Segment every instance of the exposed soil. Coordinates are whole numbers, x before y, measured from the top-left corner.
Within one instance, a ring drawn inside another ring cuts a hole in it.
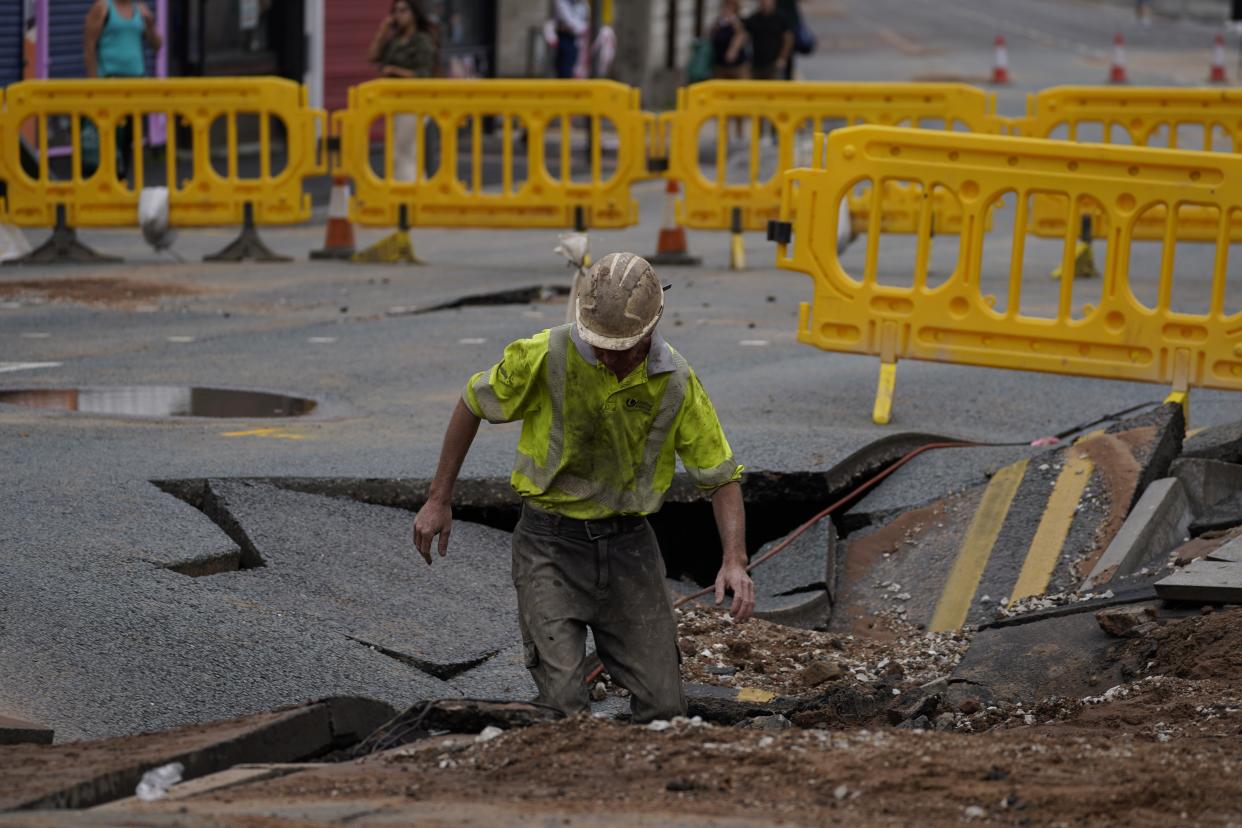
[[[799,824],[946,825],[968,821],[1024,825],[1237,825],[1242,808],[1242,701],[1242,612],[1236,610],[1171,622],[1123,648],[1128,658],[1152,662],[1144,678],[1087,700],[1051,699],[1006,711],[991,707],[973,715],[974,733],[879,728],[840,730],[804,729],[764,732],[682,720],[662,731],[585,717],[506,733],[490,741],[458,740],[427,749],[405,748],[362,763],[317,768],[270,782],[224,790],[209,799],[233,803],[266,798],[310,800],[384,797],[429,800],[541,803],[568,810],[763,816]],[[754,624],[757,640],[768,641],[767,631]],[[683,631],[700,642],[706,632]]]
[[[32,280],[0,281],[0,298],[11,299],[31,299],[42,302],[70,302],[91,305],[126,307],[153,302],[163,298],[193,295],[202,291],[189,286],[164,283],[140,282],[122,278],[61,278]]]
[[[884,727],[749,729],[683,719],[647,728],[586,716],[502,733],[493,739],[450,735],[348,763],[314,766],[282,778],[240,785],[146,808],[214,815],[213,825],[281,826],[313,823],[258,816],[270,804],[311,808],[374,801],[377,814],[431,802],[512,805],[520,812],[555,808],[557,813],[674,814],[762,819],[785,824],[948,825],[962,824],[1167,826],[1173,824],[1237,826],[1242,806],[1242,610],[1231,609],[1169,622],[1128,641],[1119,639],[1118,657],[1130,665],[1136,680],[1085,699],[1033,699],[1023,705],[988,706],[955,718],[941,730]],[[866,661],[885,652],[885,643],[837,637],[793,631],[767,624],[721,625],[713,614],[696,609],[683,616],[683,639],[738,661],[766,665],[753,679],[798,673],[798,640],[836,652],[841,662]],[[3,758],[2,776],[42,754],[91,756],[85,745],[26,749]],[[890,630],[893,643],[910,640],[901,628]],[[864,689],[860,678],[848,676],[835,681]],[[26,781],[39,775],[35,768],[22,771]],[[126,747],[126,740],[110,740],[111,749]],[[240,808],[251,815],[226,815]]]
[[[873,617],[874,627],[865,635],[804,631],[756,619],[734,625],[725,613],[699,608],[680,609],[679,646],[683,655],[682,678],[694,683],[761,689],[784,696],[811,694],[831,683],[842,682],[860,690],[911,688],[949,674],[964,654],[969,640],[964,633],[929,633],[901,620],[894,612]]]

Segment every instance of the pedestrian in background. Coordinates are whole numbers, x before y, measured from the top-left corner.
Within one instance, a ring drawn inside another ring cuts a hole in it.
[[[555,66],[557,78],[565,79],[575,77],[583,41],[588,35],[590,26],[591,12],[590,4],[585,0],[556,0],[554,17],[556,36],[556,53]]]
[[[713,54],[713,78],[738,80],[747,78],[749,74],[748,32],[740,16],[738,0],[723,0],[717,17],[710,30],[710,38]]]
[[[764,80],[783,79],[793,51],[794,44],[793,23],[776,7],[776,0],[760,0],[759,8],[745,20],[745,27],[749,35],[751,48],[750,74],[753,79]]]
[[[1137,22],[1144,27],[1150,27],[1151,23],[1151,4],[1150,0],[1136,0],[1135,7],[1135,14]]]
[[[741,18],[738,0],[724,0],[710,30],[710,41],[713,57],[713,68],[712,75],[713,79],[742,80],[749,78],[749,35]],[[740,141],[743,137],[744,119],[739,117],[729,118],[734,136]]]
[[[429,18],[413,0],[394,0],[389,15],[382,21],[369,49],[368,60],[379,64],[381,76],[389,78],[427,78],[434,77],[438,60],[434,29]],[[393,179],[400,181],[412,181],[416,179],[417,129],[419,114],[401,114],[393,118]],[[427,151],[425,160],[430,170],[435,159],[437,146],[432,135],[434,128],[429,122],[424,134]]]
[[[146,75],[144,44],[157,51],[162,45],[162,39],[156,30],[154,15],[146,4],[132,0],[95,0],[86,15],[83,32],[84,56],[87,76],[93,78],[138,78]],[[133,121],[126,116],[117,127],[117,180],[126,180],[133,163]],[[80,150],[84,168],[83,175],[91,175],[98,163],[98,133],[92,121],[84,120],[81,132],[82,145]],[[94,145],[94,163],[88,163],[89,146],[93,138]]]

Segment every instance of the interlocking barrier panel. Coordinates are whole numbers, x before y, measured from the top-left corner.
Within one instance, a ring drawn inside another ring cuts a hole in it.
[[[1230,261],[1230,226],[1242,218],[1242,157],[1230,154],[1095,145],[1002,136],[969,135],[867,126],[838,130],[818,140],[813,166],[785,173],[780,222],[769,230],[779,243],[777,265],[812,276],[814,297],[800,308],[798,340],[826,350],[879,356],[883,367],[873,419],[888,422],[897,359],[903,358],[1167,384],[1182,395],[1193,386],[1242,391],[1242,261]],[[960,202],[964,222],[956,239],[931,238],[931,200],[924,201],[917,236],[880,238],[878,205],[872,205],[864,264],[847,269],[835,247],[839,200],[863,180],[904,182]],[[1109,229],[1100,279],[1049,281],[1039,255],[1059,256],[1064,271],[1072,272],[1078,221],[1086,210],[1098,210]],[[1136,218],[1157,205],[1173,217],[1183,208],[1202,210],[1216,216],[1215,245],[1178,245],[1175,220],[1166,222],[1161,246],[1136,238]],[[1054,251],[1024,233],[1032,200],[1043,195],[1064,198],[1070,206],[1070,223]],[[997,212],[998,232],[985,234],[986,215]]]
[[[368,226],[391,226],[400,223],[403,211],[411,225],[443,227],[622,227],[637,223],[638,204],[631,196],[631,183],[648,176],[645,146],[653,117],[640,110],[638,90],[606,80],[416,80],[382,79],[350,88],[347,109],[333,113],[333,130],[340,142],[340,170],[354,179],[355,191],[350,210],[352,220]]]
[[[807,162],[814,133],[866,123],[953,131],[996,132],[1006,123],[995,114],[995,95],[961,83],[858,83],[725,80],[701,82],[678,90],[677,110],[662,116],[669,139],[668,176],[681,181],[684,194],[678,206],[678,220],[688,228],[729,229],[734,211],[739,209],[744,229],[763,229],[779,213],[782,173]],[[882,200],[881,218],[887,232],[914,232],[922,196],[892,184]],[[937,203],[934,210],[936,233],[960,229],[960,217],[948,203]],[[855,192],[849,204],[856,230],[867,222],[869,195]]]
[[[6,88],[0,128],[0,172],[7,186],[7,220],[24,227],[54,226],[59,209],[71,225],[101,227],[137,226],[139,193],[146,186],[169,186],[169,223],[175,227],[242,224],[248,211],[258,224],[286,224],[309,220],[312,204],[302,188],[304,177],[327,173],[327,154],[320,151],[318,136],[327,134],[325,112],[309,107],[305,88],[289,80],[268,77],[21,81]],[[146,147],[152,126],[165,131],[166,145],[157,150]],[[23,135],[33,136],[34,147],[27,147],[35,169],[24,168],[21,160]]]
[[[1050,88],[1028,97],[1027,116],[1012,121],[1013,134],[1036,138],[1048,138],[1123,146],[1137,146],[1233,153],[1242,152],[1242,90],[1200,88],[1120,87],[1110,86],[1088,87],[1067,86]],[[1028,231],[1042,237],[1060,237],[1064,232],[1068,217],[1065,202],[1052,199],[1038,199],[1032,207]],[[1180,240],[1215,241],[1217,229],[1213,214],[1200,210],[1185,210],[1178,215],[1177,236]],[[1162,207],[1154,207],[1134,221],[1134,238],[1156,240],[1163,239],[1166,218]],[[1091,212],[1093,236],[1105,239],[1109,233],[1104,213]],[[1233,221],[1230,230],[1233,240],[1242,240],[1242,221]]]

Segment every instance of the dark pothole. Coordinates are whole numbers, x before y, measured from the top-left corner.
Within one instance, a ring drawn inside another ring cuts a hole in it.
[[[849,495],[849,499],[832,517],[840,533],[850,506],[866,494],[854,489],[916,446],[944,439],[935,436],[910,434],[885,438],[848,457],[830,471],[748,472],[743,487],[747,521],[746,542],[750,556],[772,541],[782,538],[829,505]],[[720,566],[722,550],[711,503],[685,477],[677,476],[660,512],[648,517],[659,542],[669,577],[688,579],[705,586],[713,582]],[[343,478],[251,478],[247,480],[293,491],[415,511],[425,503],[430,480]],[[455,490],[453,518],[511,532],[520,517],[521,502],[504,477],[460,480]],[[155,481],[160,488],[198,508],[224,530],[241,550],[238,569],[264,566],[263,559],[232,516],[216,502],[206,480]],[[215,574],[205,568],[184,574]],[[806,585],[808,591],[820,586]]]
[[[519,305],[556,302],[568,296],[570,291],[568,285],[536,285],[532,286],[469,295],[445,302],[425,307],[412,306],[392,309],[387,315],[393,316],[416,315],[473,306]]]
[[[106,416],[163,418],[176,417],[232,418],[252,419],[305,416],[315,411],[318,405],[316,400],[273,393],[216,388],[173,386],[113,386],[59,389],[0,389],[0,403],[48,410],[87,413]]]

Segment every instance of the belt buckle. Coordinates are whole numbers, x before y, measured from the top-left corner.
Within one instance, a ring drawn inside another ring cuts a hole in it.
[[[588,520],[584,521],[584,527],[588,540],[593,541],[601,540],[615,533],[615,531],[608,531],[616,528],[611,525],[614,519],[607,519],[605,520]],[[598,534],[593,531],[593,526],[598,524],[607,524],[607,528]]]

